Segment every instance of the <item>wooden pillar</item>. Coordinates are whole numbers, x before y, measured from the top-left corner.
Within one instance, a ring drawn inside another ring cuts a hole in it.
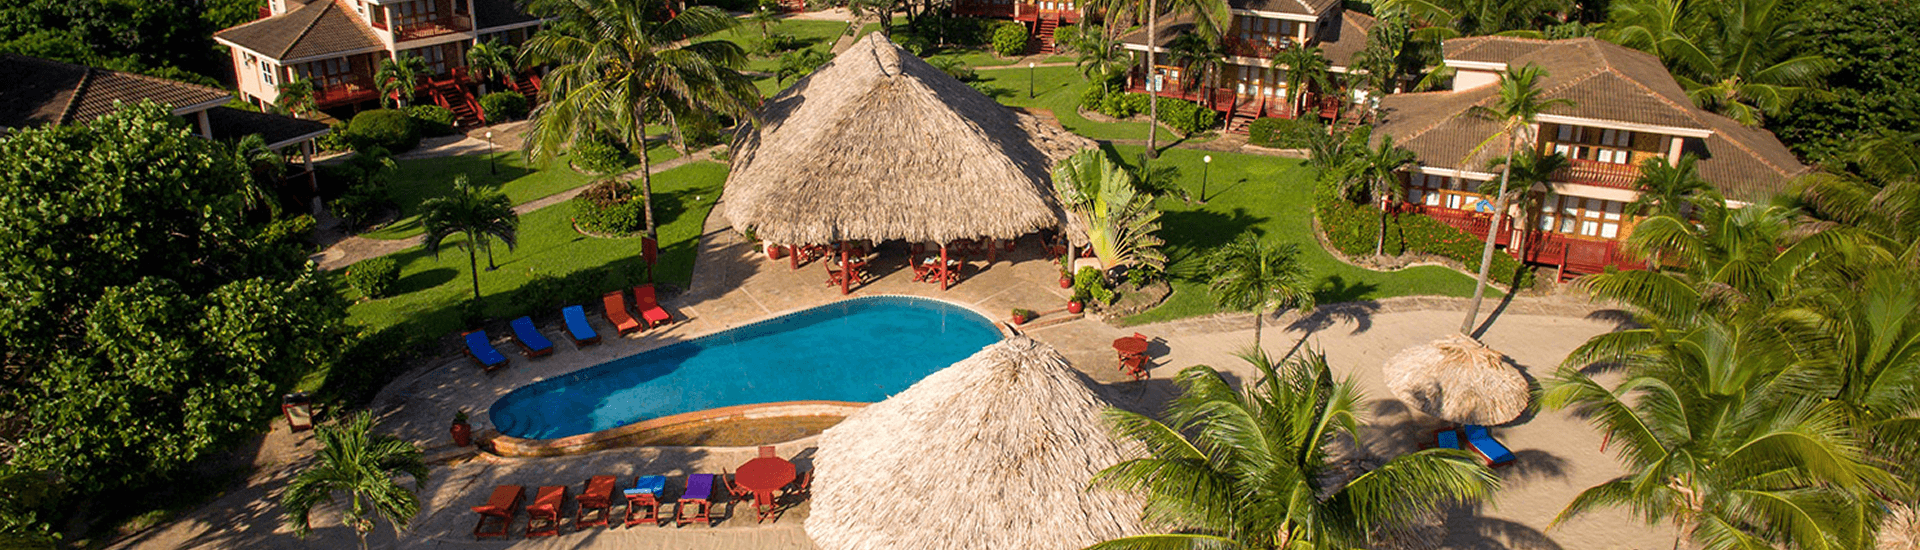
[[[987,264],[989,268],[996,258],[996,251],[998,243],[996,239],[989,238],[986,240],[987,246]]]
[[[947,243],[942,242],[941,245],[941,251],[939,268],[939,272],[941,288],[944,291],[948,290],[949,282],[949,271],[950,267],[948,262]]]
[[[848,256],[848,245],[846,241],[840,242],[841,278],[841,284],[843,296],[850,293],[850,281],[852,277]]]
[[[788,254],[790,261],[790,269],[797,270],[798,266],[797,257],[800,252],[799,245],[788,245],[789,252]]]
[[[303,157],[303,164],[308,176],[311,191],[318,193],[317,178],[313,158],[316,146],[314,141],[309,140],[301,144],[301,148]]]

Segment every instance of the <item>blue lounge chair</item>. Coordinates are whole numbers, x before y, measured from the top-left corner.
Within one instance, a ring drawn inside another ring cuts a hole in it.
[[[563,317],[568,330],[568,336],[577,347],[581,347],[600,343],[600,336],[589,323],[582,306],[575,305],[563,308]]]
[[[1502,444],[1492,437],[1488,429],[1483,426],[1468,425],[1464,427],[1468,445],[1485,458],[1489,466],[1495,466],[1512,462],[1516,457]]]
[[[522,349],[523,355],[529,358],[550,355],[553,351],[553,344],[539,332],[529,317],[524,316],[509,322],[516,341]]]
[[[1436,445],[1438,448],[1451,449],[1460,449],[1459,432],[1454,429],[1447,429],[1442,431],[1436,432]]]
[[[466,345],[466,354],[487,372],[491,372],[507,365],[509,359],[493,347],[484,331],[471,331],[463,335]]]
[[[697,522],[711,526],[710,518],[711,496],[715,476],[711,474],[695,474],[688,477],[686,489],[678,500],[676,511],[676,526]],[[690,516],[687,512],[689,506],[694,506],[694,511]]]

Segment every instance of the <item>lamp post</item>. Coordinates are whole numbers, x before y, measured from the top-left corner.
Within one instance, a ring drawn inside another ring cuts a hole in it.
[[[1033,99],[1035,95],[1034,90],[1034,86],[1035,62],[1029,62],[1029,99]]]
[[[487,141],[489,146],[488,151],[490,174],[497,175],[497,168],[494,157],[494,144],[492,139],[493,135],[492,130],[487,130],[485,133],[485,138]]]
[[[1203,179],[1200,194],[1200,204],[1206,204],[1206,190],[1210,169],[1211,155],[1203,155]]]

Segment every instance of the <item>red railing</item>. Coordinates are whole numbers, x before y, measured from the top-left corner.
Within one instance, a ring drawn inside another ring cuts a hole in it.
[[[1275,54],[1293,46],[1293,40],[1288,37],[1279,37],[1273,43],[1261,38],[1245,39],[1233,36],[1223,38],[1223,43],[1229,55],[1243,57],[1251,57],[1261,59],[1271,59]]]
[[[1529,230],[1521,238],[1520,250],[1514,250],[1514,234],[1511,217],[1502,216],[1496,238],[1496,245],[1508,247],[1506,253],[1530,264],[1558,267],[1564,277],[1603,272],[1608,267],[1620,269],[1644,269],[1646,264],[1623,250],[1621,241],[1580,238],[1557,233]],[[1398,212],[1424,215],[1467,233],[1482,241],[1485,237],[1492,214],[1403,203],[1398,208]]]
[[[343,83],[330,86],[320,87],[315,90],[315,103],[321,107],[327,107],[377,98],[378,92],[371,86],[358,79],[354,79]]]
[[[1590,184],[1625,189],[1633,189],[1640,175],[1639,169],[1634,165],[1615,164],[1579,159],[1569,159],[1569,166],[1555,173],[1553,177],[1555,181]]]
[[[471,17],[457,15],[450,17],[418,22],[396,25],[395,31],[396,41],[406,41],[432,37],[459,32],[466,32],[472,29]]]

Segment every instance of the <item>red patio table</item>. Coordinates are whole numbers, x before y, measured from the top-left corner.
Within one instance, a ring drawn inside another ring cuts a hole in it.
[[[1146,353],[1149,348],[1149,344],[1147,340],[1135,337],[1129,336],[1119,338],[1113,341],[1112,345],[1115,350],[1124,355],[1138,355]]]
[[[735,473],[735,480],[740,486],[752,490],[755,495],[755,504],[761,522],[774,513],[774,496],[773,492],[784,487],[796,479],[796,466],[783,458],[763,456],[743,464]]]

